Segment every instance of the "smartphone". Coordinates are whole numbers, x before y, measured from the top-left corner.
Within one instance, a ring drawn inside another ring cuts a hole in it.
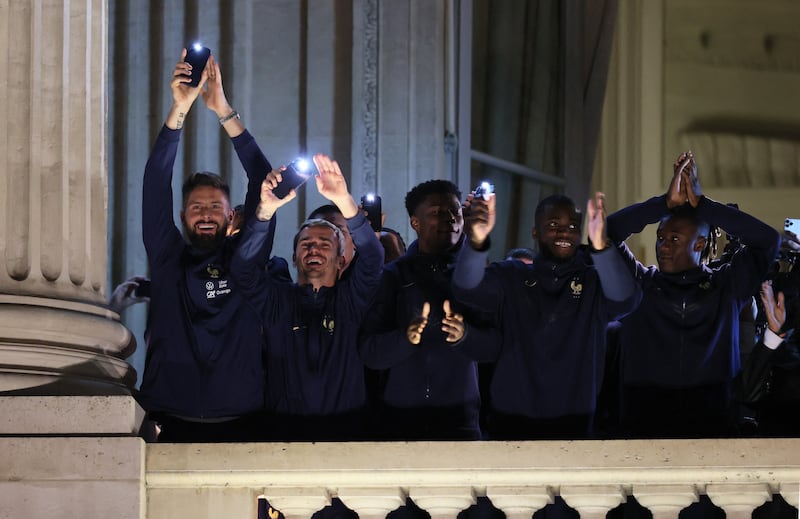
[[[382,228],[382,201],[381,197],[371,193],[361,196],[361,202],[363,210],[367,212],[367,218],[372,228],[376,232],[380,232]]]
[[[293,161],[287,166],[285,171],[281,172],[282,180],[273,191],[276,197],[282,199],[286,197],[292,189],[296,189],[307,181],[310,177],[310,164],[308,160],[303,158],[298,158]]]
[[[187,47],[187,52],[185,60],[188,63],[192,66],[191,76],[191,80],[188,84],[189,86],[196,87],[199,85],[203,71],[210,56],[211,50],[199,43],[193,43]]]
[[[784,230],[792,232],[796,235],[800,235],[800,219],[786,218],[784,226]]]
[[[138,285],[134,290],[134,295],[137,297],[150,297],[151,293],[151,284],[150,280],[138,280]]]
[[[491,194],[494,193],[494,186],[487,181],[483,181],[474,189],[473,193],[475,198],[481,197],[485,200],[489,200]]]

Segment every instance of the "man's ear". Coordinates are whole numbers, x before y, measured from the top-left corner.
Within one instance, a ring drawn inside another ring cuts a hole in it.
[[[419,227],[420,223],[418,218],[415,216],[411,216],[410,219],[411,227],[417,232],[419,231]]]
[[[182,223],[183,224],[185,225],[186,224],[185,217],[185,211],[182,209],[180,212],[180,219]]]
[[[296,269],[297,267],[297,258],[295,253],[293,253],[292,258],[292,264]]]
[[[536,226],[533,226],[531,231],[531,235],[534,241],[538,242],[538,232]]]
[[[707,243],[707,238],[703,236],[699,236],[696,240],[693,249],[694,252],[701,252],[701,254],[706,247]]]

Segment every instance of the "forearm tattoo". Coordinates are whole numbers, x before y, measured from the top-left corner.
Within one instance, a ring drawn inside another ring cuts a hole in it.
[[[179,112],[177,121],[176,125],[177,129],[181,129],[182,127],[185,116],[185,112]]]

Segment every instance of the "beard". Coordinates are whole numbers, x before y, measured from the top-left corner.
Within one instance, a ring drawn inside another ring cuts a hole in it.
[[[227,236],[227,228],[220,228],[213,235],[207,234],[198,234],[193,229],[189,229],[184,224],[184,232],[190,244],[194,247],[199,249],[208,250],[215,249],[224,244]]]

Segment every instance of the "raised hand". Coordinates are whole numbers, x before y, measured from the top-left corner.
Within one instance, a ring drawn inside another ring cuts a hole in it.
[[[348,190],[346,181],[342,172],[337,162],[322,154],[317,154],[312,158],[319,174],[315,177],[317,188],[320,194],[331,201],[341,210],[342,214],[345,218],[351,218],[355,216],[359,210],[357,205]]]
[[[192,87],[187,84],[191,82],[191,77],[192,66],[184,60],[188,51],[184,48],[181,54],[181,59],[176,65],[173,71],[173,77],[170,85],[172,90],[173,98],[176,104],[192,104],[200,93],[207,80],[207,71],[204,70],[198,87]]]
[[[696,208],[698,205],[703,195],[698,176],[698,170],[693,155],[691,155],[690,158],[689,163],[682,171],[682,183],[684,183],[687,200],[692,207]]]
[[[206,66],[207,82],[201,94],[206,106],[220,117],[224,117],[230,113],[232,109],[226,97],[223,87],[221,70],[213,55],[211,55],[208,60]]]
[[[430,312],[430,304],[426,301],[423,305],[422,311],[420,316],[412,320],[406,331],[408,341],[414,345],[420,344],[422,337],[422,333],[427,325]]]
[[[496,198],[494,193],[489,195],[489,200],[486,200],[482,197],[475,198],[471,192],[467,197],[464,204],[464,231],[469,238],[472,246],[477,249],[481,248],[484,244],[496,222]]]
[[[294,188],[282,199],[276,196],[273,191],[282,180],[282,172],[286,170],[286,166],[281,166],[279,169],[271,171],[262,183],[261,187],[259,204],[256,210],[256,217],[261,221],[269,221],[278,209],[292,200],[297,196]]]
[[[442,331],[447,334],[446,342],[453,343],[460,341],[463,337],[465,332],[464,317],[460,314],[452,312],[449,300],[445,300],[443,304],[444,316],[445,316],[442,322]]]
[[[165,123],[166,126],[173,129],[179,129],[183,127],[184,120],[196,98],[199,96],[208,78],[207,69],[203,71],[198,87],[192,87],[187,84],[191,81],[191,74],[192,66],[185,61],[187,50],[184,48],[181,55],[181,59],[175,66],[170,84],[173,97],[173,105]]]
[[[766,281],[762,283],[762,289],[760,293],[760,297],[764,307],[767,319],[767,324],[770,330],[776,334],[780,334],[783,326],[786,320],[786,313],[784,293],[780,292],[777,295],[777,299],[774,295],[772,285],[770,281]]]
[[[683,173],[688,166],[692,163],[693,156],[690,150],[681,154],[676,160],[673,165],[673,169],[674,173],[666,195],[666,202],[669,210],[689,202],[688,195],[686,191],[687,179]]]
[[[604,194],[601,192],[596,192],[595,197],[587,201],[587,215],[588,237],[592,246],[596,250],[603,250],[608,246],[608,242],[606,232],[606,214]]]

